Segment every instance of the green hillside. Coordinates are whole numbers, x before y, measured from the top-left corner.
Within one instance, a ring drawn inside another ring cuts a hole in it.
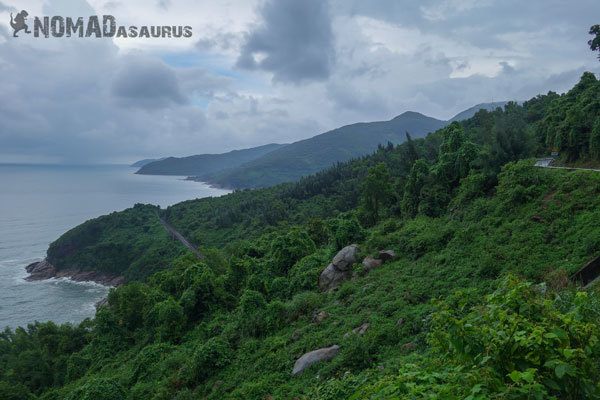
[[[239,191],[223,197],[187,201],[162,210],[144,205],[90,221],[53,242],[47,256],[58,269],[94,261],[99,268],[116,268],[104,261],[102,248],[117,249],[109,255],[131,282],[111,291],[107,304],[92,319],[75,326],[39,323],[0,334],[0,398],[53,400],[188,399],[600,399],[600,292],[594,284],[585,291],[570,284],[569,276],[600,253],[600,172],[534,168],[535,157],[556,148],[570,162],[599,162],[600,82],[588,72],[574,88],[564,95],[552,93],[493,111],[480,111],[467,121],[453,123],[423,138],[379,148],[373,153],[293,182],[264,189]],[[156,231],[159,215],[200,246],[206,257],[201,261]],[[306,353],[317,350],[324,359],[305,368]],[[136,261],[146,256],[146,248],[153,250],[150,269]],[[127,261],[117,261],[119,252],[127,253]],[[336,282],[322,271],[335,272]]]
[[[206,174],[237,166],[246,163],[285,146],[278,144],[268,144],[262,146],[240,150],[236,150],[221,154],[204,154],[178,158],[176,157],[170,157],[148,163],[142,166],[137,173],[149,175],[173,175],[184,176]]]
[[[446,122],[414,112],[406,112],[389,121],[351,124],[316,136],[311,138],[293,143],[250,162],[228,170],[201,175],[197,178],[226,187],[239,188],[252,188],[272,186],[278,183],[296,181],[301,177],[315,173],[340,162],[346,161],[369,154],[377,149],[378,145],[384,145],[388,143],[397,144],[404,142],[407,131],[415,138],[420,138],[446,125]]]

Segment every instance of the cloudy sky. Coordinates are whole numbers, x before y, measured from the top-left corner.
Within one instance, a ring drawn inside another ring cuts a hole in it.
[[[599,0],[423,0],[87,0],[0,0],[0,162],[40,162],[79,163],[126,162],[147,157],[217,152],[274,142],[284,143],[302,139],[348,123],[389,119],[411,109],[443,120],[477,103],[512,99],[523,100],[550,90],[561,92],[571,87],[585,69],[600,73],[600,64],[587,45],[589,26],[600,22]],[[27,9],[31,28],[34,16],[64,16],[115,15],[118,25],[190,25],[194,35],[188,39],[35,38],[25,34],[13,39],[9,13]]]

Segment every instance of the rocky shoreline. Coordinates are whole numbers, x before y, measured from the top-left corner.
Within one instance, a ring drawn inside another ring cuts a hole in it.
[[[77,282],[94,282],[102,285],[115,287],[121,285],[125,282],[124,278],[121,276],[97,272],[95,271],[85,271],[73,269],[57,270],[51,263],[44,259],[44,260],[30,264],[25,269],[30,275],[24,279],[30,281],[37,281],[55,278],[68,278]]]

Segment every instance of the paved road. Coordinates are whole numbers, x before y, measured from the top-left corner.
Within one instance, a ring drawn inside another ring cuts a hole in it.
[[[193,244],[186,239],[186,238],[167,222],[163,218],[159,217],[159,219],[163,227],[172,235],[174,239],[178,240],[181,243],[196,255],[200,259],[204,258],[204,257]]]
[[[534,166],[538,167],[554,169],[572,170],[576,170],[591,171],[600,172],[600,169],[585,168],[565,167],[555,166],[551,166],[552,161],[555,159],[551,158],[542,158],[544,159],[539,159],[535,164]]]

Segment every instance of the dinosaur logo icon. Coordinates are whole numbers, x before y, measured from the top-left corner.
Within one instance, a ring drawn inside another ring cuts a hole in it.
[[[25,22],[28,16],[29,15],[27,11],[23,10],[15,16],[13,20],[13,18],[12,12],[11,15],[11,19],[10,24],[14,31],[13,36],[14,37],[18,37],[17,34],[19,31],[24,30],[26,34],[27,33],[31,33],[28,26]]]

